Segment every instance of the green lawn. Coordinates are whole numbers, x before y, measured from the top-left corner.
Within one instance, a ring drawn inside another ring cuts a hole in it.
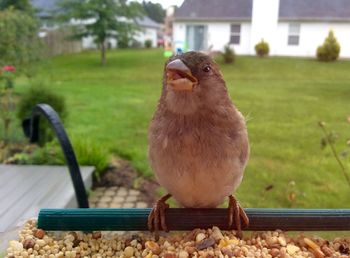
[[[238,191],[237,195],[244,207],[296,207],[323,208],[350,207],[350,190],[329,150],[324,151],[320,150],[320,140],[322,133],[316,122],[323,120],[340,135],[337,145],[339,152],[346,148],[345,141],[350,135],[350,125],[345,121],[350,112],[350,62],[322,63],[311,60],[284,58],[275,58],[261,59],[253,57],[237,57],[236,63],[232,65],[220,64],[232,97],[236,105],[248,119],[248,128],[251,145],[251,158],[242,184]],[[107,148],[110,153],[129,159],[140,172],[146,175],[152,174],[147,162],[147,133],[148,125],[156,106],[160,93],[164,59],[160,50],[119,50],[108,53],[107,67],[100,68],[98,52],[87,52],[81,54],[57,57],[47,63],[40,73],[53,80],[52,87],[66,97],[69,113],[67,124],[68,134],[88,139]],[[292,191],[296,197],[292,203],[288,200],[288,196]],[[274,185],[270,191],[264,191],[268,185]],[[20,85],[19,90],[24,90],[25,86]]]

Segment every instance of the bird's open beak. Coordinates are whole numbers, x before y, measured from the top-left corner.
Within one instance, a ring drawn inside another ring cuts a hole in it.
[[[176,91],[192,91],[195,85],[197,85],[198,81],[192,74],[191,71],[180,59],[177,59],[172,61],[166,66],[167,80],[167,86],[172,89]]]

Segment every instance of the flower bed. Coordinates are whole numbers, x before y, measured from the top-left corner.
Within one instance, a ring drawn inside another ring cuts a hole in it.
[[[245,238],[241,240],[235,237],[235,231],[221,231],[217,226],[207,230],[197,229],[190,232],[174,232],[161,235],[157,242],[151,233],[130,233],[120,234],[109,232],[104,233],[98,232],[89,233],[75,232],[47,232],[36,228],[36,220],[29,220],[20,232],[18,241],[10,241],[6,257],[97,257],[143,257],[152,258],[163,257],[167,258],[206,257],[277,257],[285,258],[294,257],[336,257],[345,258],[349,256],[350,237],[344,238],[337,238],[332,241],[328,241],[320,238],[308,238],[302,235],[291,237],[281,231],[254,232],[249,236],[245,232]]]

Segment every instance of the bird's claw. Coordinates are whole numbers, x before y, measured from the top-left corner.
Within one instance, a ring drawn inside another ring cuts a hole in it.
[[[243,227],[247,227],[249,224],[249,219],[245,212],[233,195],[230,195],[229,198],[229,208],[228,206],[229,212],[229,217],[228,228],[231,229],[233,228],[233,223],[235,223],[236,228],[237,232],[237,236],[242,239],[242,224],[243,226]]]
[[[151,232],[156,232],[156,233],[160,230],[162,230],[168,232],[168,230],[167,226],[165,222],[165,210],[170,206],[164,202],[172,195],[168,194],[160,199],[156,203],[152,209],[148,217],[148,227]]]

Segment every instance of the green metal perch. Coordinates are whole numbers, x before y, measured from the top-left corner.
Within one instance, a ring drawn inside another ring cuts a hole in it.
[[[39,214],[38,221],[38,227],[47,230],[66,230],[89,231],[97,230],[120,231],[142,231],[147,230],[147,218],[151,209],[42,209]],[[250,226],[244,230],[256,231],[281,229],[287,231],[346,231],[350,230],[350,209],[245,209],[250,221]],[[217,226],[223,230],[227,230],[227,219],[228,213],[227,209],[197,209],[171,208],[166,210],[166,222],[169,230],[191,230],[195,228],[208,228],[213,226]]]

